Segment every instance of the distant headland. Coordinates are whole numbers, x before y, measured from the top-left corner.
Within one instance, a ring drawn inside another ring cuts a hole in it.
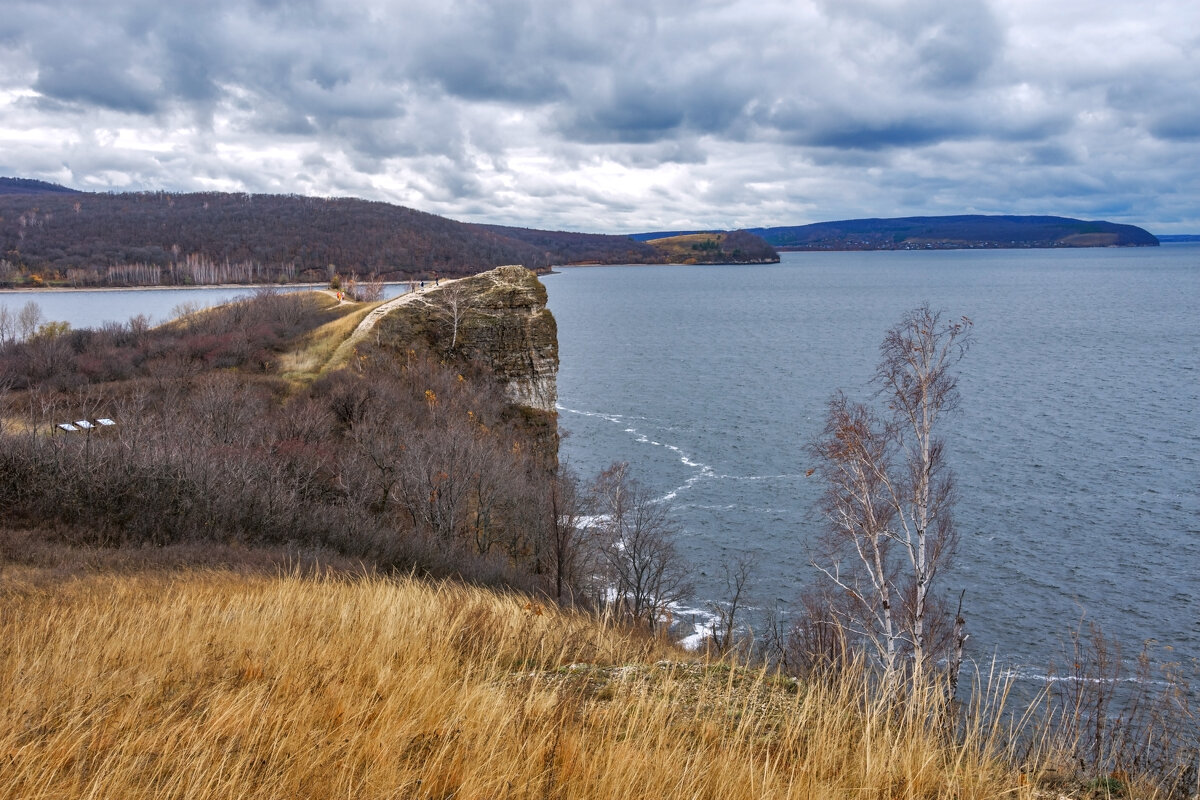
[[[947,216],[860,219],[824,222],[805,225],[747,229],[779,250],[788,251],[983,249],[1018,248],[1059,248],[1133,246],[1159,246],[1159,239],[1140,227],[1103,221],[1091,221],[1052,216],[955,215]],[[633,235],[634,240],[645,241],[688,232],[658,232]]]

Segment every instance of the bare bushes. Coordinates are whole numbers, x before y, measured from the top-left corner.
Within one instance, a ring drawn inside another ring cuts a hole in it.
[[[377,302],[383,298],[383,282],[374,274],[373,274],[361,281],[352,276],[344,281],[341,285],[347,298],[355,302]]]
[[[1035,737],[1030,737],[1028,760],[1064,774],[1082,776],[1104,789],[1117,790],[1137,779],[1167,798],[1190,798],[1200,794],[1200,714],[1194,706],[1195,698],[1191,681],[1196,666],[1163,660],[1147,642],[1133,658],[1124,653],[1121,644],[1094,624],[1071,633],[1064,651],[1062,668],[1050,671],[1048,687],[1039,704],[1040,726]]]
[[[628,463],[617,463],[601,473],[589,488],[585,507],[591,520],[575,544],[574,564],[588,564],[581,575],[597,605],[620,617],[645,626],[652,631],[669,622],[671,607],[688,596],[691,590],[686,564],[674,545],[678,530],[668,503],[655,497],[630,475]]]
[[[23,419],[0,439],[0,503],[6,520],[86,529],[95,544],[163,544],[206,541],[262,546],[297,545],[331,550],[382,564],[534,588],[545,525],[527,525],[529,509],[540,508],[544,469],[524,454],[534,451],[521,430],[505,424],[500,390],[414,354],[410,362],[329,377],[302,395],[288,397],[288,386],[278,379],[243,372],[207,371],[190,378],[143,380],[121,386],[88,386],[68,394],[39,388],[25,392],[12,402]],[[54,432],[55,422],[100,414],[120,420],[115,428],[87,434]]]
[[[167,325],[151,329],[143,316],[124,323],[110,323],[95,329],[71,330],[64,323],[44,322],[39,309],[32,302],[15,315],[0,308],[0,377],[17,389],[44,387],[65,390],[96,383],[139,378],[174,378],[192,375],[211,369],[245,369],[270,373],[278,354],[293,339],[331,319],[319,297],[310,293],[282,293],[263,289],[252,296],[211,310],[193,311]]]

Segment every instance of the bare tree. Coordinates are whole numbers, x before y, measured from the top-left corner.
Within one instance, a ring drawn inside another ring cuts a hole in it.
[[[445,318],[451,329],[451,340],[449,349],[452,353],[456,348],[459,329],[466,316],[471,312],[471,293],[460,282],[453,282],[442,288],[434,296],[434,302],[439,314]]]
[[[582,499],[578,479],[568,465],[561,465],[555,474],[547,481],[544,492],[544,521],[548,535],[542,549],[542,560],[554,583],[554,594],[556,601],[562,604],[574,587],[580,567],[583,529],[582,520]]]
[[[919,676],[927,669],[932,653],[930,625],[940,615],[933,589],[938,572],[948,566],[958,541],[953,519],[954,486],[939,431],[942,417],[956,408],[959,398],[954,367],[970,345],[971,321],[965,317],[947,323],[926,305],[909,312],[885,336],[873,381],[887,409],[882,416],[865,404],[852,402],[839,392],[829,403],[824,431],[811,447],[825,490],[821,507],[828,524],[820,568],[851,599],[846,620],[851,630],[871,642],[888,686],[899,677],[901,654],[910,653],[912,675]],[[956,657],[966,636],[955,615],[957,645],[950,655],[952,673],[957,671]]]
[[[599,520],[594,531],[597,536],[598,549],[612,595],[612,602],[619,612],[653,629],[668,616],[670,606],[691,594],[685,566],[673,543],[678,529],[671,517],[669,505],[655,498],[639,483],[628,475],[628,463],[616,463],[600,474],[591,490],[592,507]]]
[[[747,600],[747,594],[754,571],[754,565],[749,557],[743,555],[738,557],[731,563],[727,561],[722,565],[725,593],[723,602],[710,602],[707,607],[716,619],[711,638],[712,646],[720,653],[729,653],[739,643],[736,637],[736,632],[739,613],[744,613]]]

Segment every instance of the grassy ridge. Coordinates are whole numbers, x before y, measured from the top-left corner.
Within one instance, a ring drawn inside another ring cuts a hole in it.
[[[516,596],[406,580],[268,577],[212,571],[97,576],[50,584],[26,581],[10,568],[0,601],[0,798],[101,797],[456,797],[643,797],[878,797],[979,798],[1036,796],[997,756],[994,740],[979,726],[951,747],[926,722],[926,706],[896,715],[863,705],[860,684],[803,687],[762,672],[697,661],[665,644]]]
[[[758,263],[773,263],[779,260],[778,254],[761,238],[743,231],[684,234],[646,240],[646,244],[650,245],[663,255],[668,263],[693,264]]]

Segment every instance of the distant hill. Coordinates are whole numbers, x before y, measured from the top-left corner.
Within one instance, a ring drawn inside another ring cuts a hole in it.
[[[653,247],[625,236],[542,230],[494,225],[471,225],[470,227],[532,246],[554,264],[600,264],[661,263],[665,260],[660,252]]]
[[[1049,216],[1005,216],[962,215],[953,216],[847,220],[797,226],[750,229],[775,247],[790,250],[906,250],[929,249],[1097,247],[1104,246],[1157,246],[1160,242],[1153,235],[1136,226]]]
[[[759,236],[745,231],[722,232],[676,235],[648,240],[648,244],[665,254],[670,263],[697,264],[725,264],[776,263],[780,260],[777,251]]]
[[[1159,234],[1155,237],[1162,243],[1183,243],[1200,242],[1200,234],[1186,234],[1164,235]]]
[[[48,193],[67,194],[77,194],[77,190],[51,183],[38,180],[12,177],[0,177],[0,195],[16,194],[23,195]]]

